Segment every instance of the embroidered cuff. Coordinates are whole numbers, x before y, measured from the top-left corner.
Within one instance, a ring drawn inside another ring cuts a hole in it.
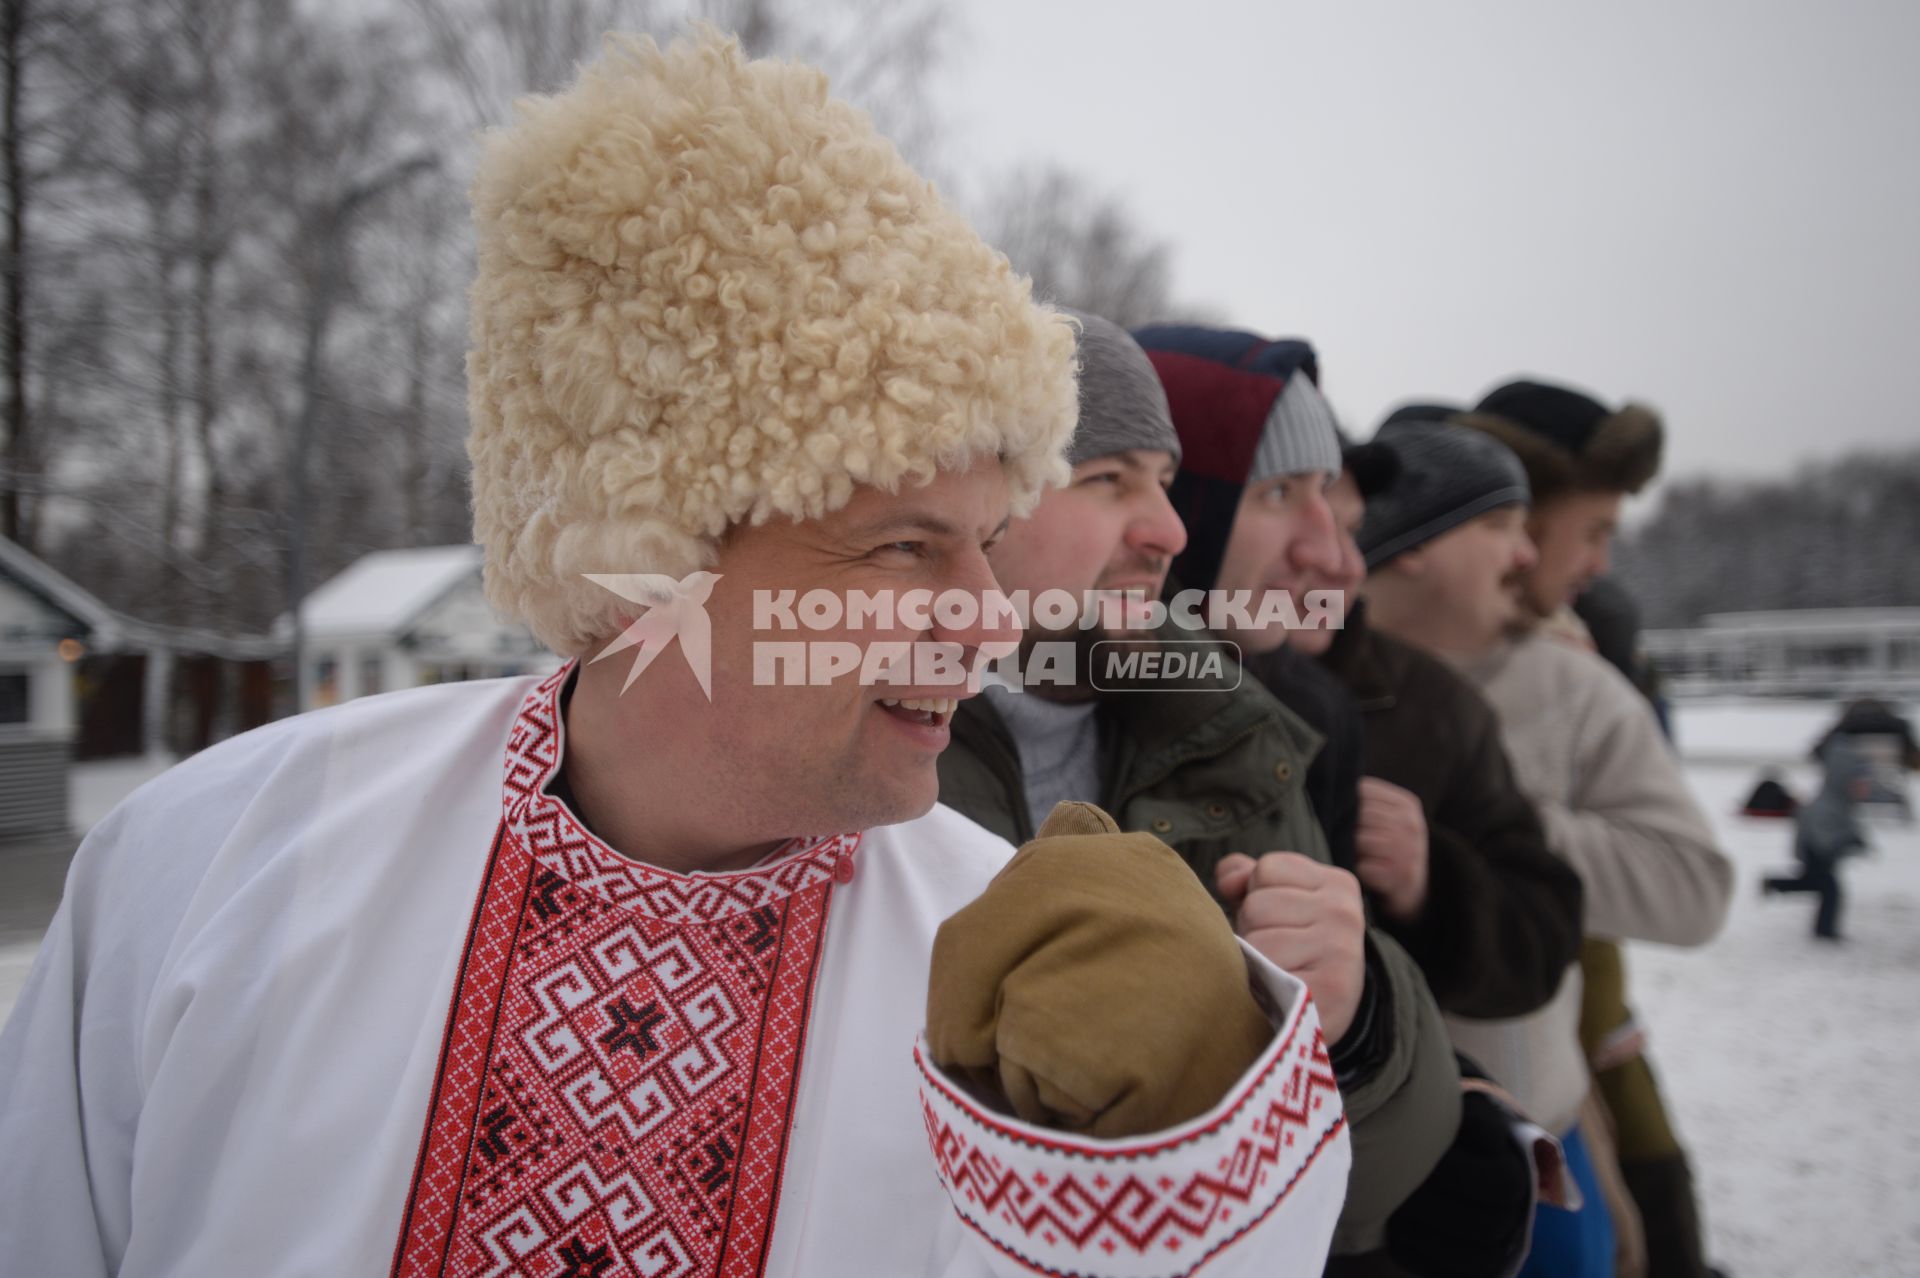
[[[984,1105],[932,1064],[923,1037],[915,1046],[923,1114],[938,1175],[961,1219],[999,1253],[1032,1271],[1052,1275],[1170,1276],[1191,1274],[1216,1255],[1256,1232],[1275,1238],[1274,1256],[1259,1256],[1261,1273],[1318,1275],[1345,1190],[1349,1161],[1342,1105],[1315,1012],[1300,982],[1243,946],[1257,987],[1281,1013],[1271,1045],[1219,1103],[1198,1118],[1163,1132],[1118,1141],[1075,1137],[1031,1125]]]

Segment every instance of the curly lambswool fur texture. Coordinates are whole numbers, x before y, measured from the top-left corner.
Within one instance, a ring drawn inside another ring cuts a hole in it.
[[[567,91],[521,102],[517,123],[488,137],[472,193],[479,254],[468,365],[476,541],[485,546],[487,595],[562,655],[577,655],[618,630],[625,604],[581,574],[657,572],[676,577],[712,564],[720,534],[740,521],[817,518],[846,504],[858,483],[895,491],[984,456],[1003,460],[1018,515],[1067,475],[1063,453],[1076,421],[1073,325],[1031,299],[1031,287],[917,176],[862,112],[829,96],[825,75],[799,64],[747,60],[737,42],[705,29],[662,50],[648,39],[615,36]]]
[[[1643,405],[1631,403],[1600,420],[1577,455],[1535,431],[1503,416],[1480,411],[1454,417],[1454,422],[1481,430],[1506,444],[1520,458],[1528,477],[1535,507],[1564,494],[1583,491],[1638,494],[1660,471],[1665,430],[1657,412]]]

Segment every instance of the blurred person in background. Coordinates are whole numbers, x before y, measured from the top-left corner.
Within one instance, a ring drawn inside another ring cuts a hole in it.
[[[1703,1278],[1710,1273],[1689,1162],[1675,1134],[1645,1050],[1646,1033],[1629,1008],[1620,939],[1699,945],[1718,931],[1730,900],[1732,873],[1683,782],[1656,718],[1633,684],[1590,652],[1592,640],[1571,605],[1608,570],[1623,501],[1649,484],[1660,468],[1665,426],[1651,409],[1635,403],[1613,410],[1580,390],[1519,378],[1496,388],[1457,421],[1511,447],[1525,469],[1534,498],[1527,526],[1537,559],[1520,577],[1520,596],[1543,635],[1559,637],[1568,656],[1551,658],[1545,643],[1521,641],[1512,651],[1529,659],[1481,664],[1477,675],[1509,726],[1509,744],[1528,789],[1550,780],[1522,742],[1571,737],[1579,750],[1606,750],[1619,768],[1588,786],[1607,795],[1592,812],[1543,806],[1552,838],[1586,878],[1588,943],[1581,954],[1585,985],[1581,1035],[1615,1131],[1621,1170],[1643,1228],[1647,1271],[1654,1278]],[[1645,742],[1637,716],[1618,703],[1617,688],[1632,690],[1656,737]],[[1610,709],[1583,723],[1574,687],[1584,688]],[[1612,876],[1608,870],[1632,866],[1641,874]],[[1618,681],[1603,688],[1595,669]]]
[[[1390,442],[1362,444],[1343,443],[1343,470],[1327,494],[1342,552],[1338,571],[1309,581],[1309,588],[1337,590],[1346,601],[1342,627],[1309,627],[1289,634],[1288,648],[1317,658],[1354,696],[1364,716],[1366,743],[1359,841],[1359,876],[1373,894],[1383,923],[1418,961],[1444,1011],[1466,1017],[1516,1017],[1533,1012],[1550,1001],[1581,944],[1581,888],[1578,876],[1548,848],[1538,814],[1514,781],[1493,711],[1475,689],[1446,663],[1369,625],[1362,592],[1367,563],[1355,540],[1369,501],[1400,486],[1433,486],[1434,467],[1419,466],[1405,474]],[[1445,1227],[1458,1260],[1471,1255],[1477,1267],[1452,1272],[1509,1273],[1526,1257],[1536,1205],[1530,1154],[1556,1166],[1559,1151],[1542,1150],[1523,1126],[1516,1142],[1516,1112],[1483,1082],[1469,1087],[1463,1100],[1462,1137],[1389,1228],[1389,1252],[1347,1270],[1355,1275],[1420,1272],[1415,1221],[1428,1221],[1427,1237]],[[1496,476],[1493,488],[1460,485],[1427,505],[1424,517],[1436,534],[1476,516],[1486,499],[1508,500]],[[1499,1169],[1517,1154],[1528,1172],[1514,1195]],[[1463,1057],[1462,1078],[1487,1078],[1477,1064]],[[1257,671],[1266,656],[1253,656],[1248,667]]]
[[[1843,898],[1837,870],[1844,859],[1867,851],[1867,844],[1856,817],[1857,806],[1873,793],[1873,766],[1848,734],[1834,733],[1822,744],[1823,782],[1817,795],[1797,811],[1794,854],[1802,869],[1796,876],[1768,876],[1762,882],[1763,894],[1817,892],[1819,899],[1813,923],[1813,935],[1817,940],[1841,941],[1840,922]]]
[[[1812,753],[1816,759],[1823,759],[1826,745],[1839,736],[1849,738],[1866,758],[1870,771],[1870,786],[1862,801],[1872,811],[1910,821],[1913,817],[1912,799],[1903,773],[1920,771],[1920,747],[1911,721],[1897,712],[1892,704],[1877,698],[1860,698],[1849,703],[1838,722],[1816,744]]]
[[[1385,426],[1375,438],[1398,454],[1403,473],[1393,486],[1367,503],[1356,541],[1367,562],[1366,609],[1369,627],[1465,670],[1492,704],[1517,783],[1542,817],[1548,846],[1581,874],[1589,919],[1596,884],[1569,852],[1554,819],[1578,810],[1619,803],[1621,759],[1609,741],[1588,749],[1535,728],[1532,738],[1522,736],[1509,713],[1509,698],[1490,695],[1476,670],[1517,658],[1548,675],[1513,699],[1543,715],[1566,712],[1573,723],[1602,721],[1587,709],[1612,686],[1586,690],[1559,674],[1562,658],[1592,661],[1538,637],[1512,638],[1527,620],[1520,579],[1535,561],[1526,527],[1529,493],[1525,472],[1510,451],[1491,439],[1439,423],[1403,420]],[[1560,1138],[1583,1201],[1576,1211],[1544,1205],[1535,1213],[1533,1246],[1523,1273],[1546,1275],[1610,1275],[1615,1273],[1616,1220],[1601,1186],[1613,1159],[1610,1149],[1582,1116],[1591,1084],[1577,1035],[1581,981],[1577,967],[1568,967],[1547,1004],[1524,1015],[1492,1018],[1452,1016],[1448,1022],[1455,1046],[1508,1088],[1529,1116]],[[1626,858],[1603,843],[1604,829],[1589,832],[1583,852],[1606,863]],[[1618,882],[1625,867],[1607,865],[1611,880]]]

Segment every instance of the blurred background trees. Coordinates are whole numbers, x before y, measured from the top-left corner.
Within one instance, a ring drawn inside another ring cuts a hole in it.
[[[279,0],[0,0],[0,529],[120,610],[145,621],[228,634],[263,634],[292,597],[372,549],[466,541],[464,293],[472,262],[465,193],[481,128],[508,119],[516,95],[561,87],[609,29],[671,34],[697,19],[739,32],[750,50],[814,60],[962,204],[1045,296],[1128,324],[1209,314],[1177,293],[1171,245],[1143,229],[1124,202],[1064,166],[961,173],[946,170],[930,84],[959,41],[951,9],[929,0],[380,0],[330,7]],[[1659,513],[1626,540],[1623,573],[1646,595],[1650,623],[1671,625],[1723,607],[1915,599],[1920,586],[1902,548],[1916,544],[1920,459],[1845,462],[1790,485],[1674,485]]]
[[[937,174],[939,130],[926,85],[951,43],[948,10],[930,0],[690,0],[379,0],[367,6],[320,6],[281,0],[0,0],[0,167],[5,179],[0,258],[0,531],[47,559],[115,607],[143,620],[222,633],[263,633],[297,589],[309,589],[368,550],[466,541],[464,295],[472,260],[465,194],[481,128],[507,120],[518,94],[561,87],[609,29],[671,34],[696,19],[738,32],[750,50],[819,62],[921,164]],[[1166,252],[1065,174],[977,177],[984,226],[998,219],[1021,257],[1048,267],[1043,291],[1070,301],[1149,315],[1168,292]],[[1129,287],[1091,268],[1100,260],[1128,262]]]
[[[1617,546],[1618,576],[1640,599],[1645,624],[1652,628],[1687,627],[1711,613],[1752,610],[1912,606],[1920,595],[1920,451],[1864,452],[1797,469],[1790,478],[1733,483],[1707,478],[1682,479],[1667,483],[1651,516],[1627,531]]]

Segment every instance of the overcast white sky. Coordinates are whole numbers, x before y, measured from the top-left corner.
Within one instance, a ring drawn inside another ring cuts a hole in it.
[[[1522,370],[1585,384],[1609,399],[1641,397],[1665,411],[1669,426],[1669,474],[1775,474],[1852,446],[1920,445],[1920,6],[1915,0],[1664,0],[1464,0],[1321,0],[1317,3],[970,0],[955,7],[960,36],[943,77],[945,161],[969,176],[1028,162],[1066,161],[1130,203],[1145,228],[1175,244],[1178,294],[1219,308],[1238,326],[1315,341],[1335,407],[1363,435],[1390,405],[1408,397],[1468,398]]]

